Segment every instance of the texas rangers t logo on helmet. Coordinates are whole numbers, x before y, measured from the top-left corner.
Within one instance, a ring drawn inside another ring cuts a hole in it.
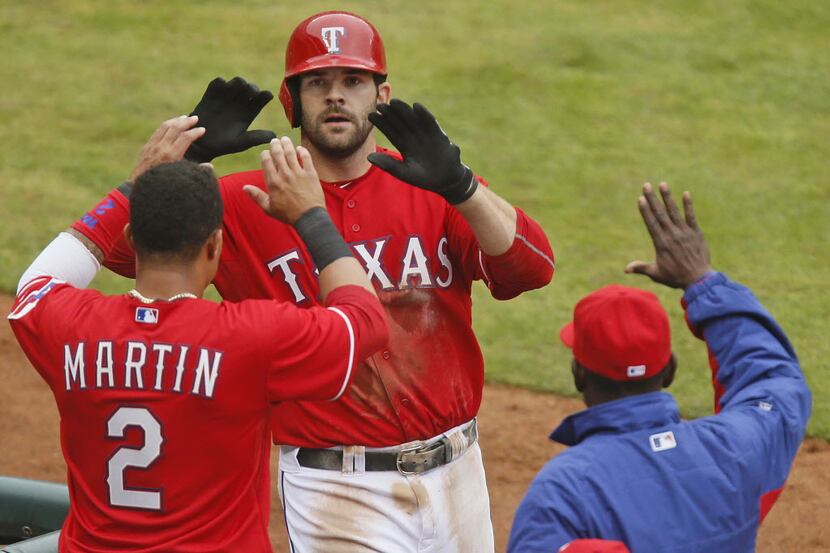
[[[331,54],[339,53],[340,49],[338,45],[338,38],[345,35],[345,27],[323,27],[321,30],[321,36],[328,49],[328,53]]]

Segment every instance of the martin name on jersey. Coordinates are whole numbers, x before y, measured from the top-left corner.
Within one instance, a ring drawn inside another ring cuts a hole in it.
[[[223,352],[202,347],[193,347],[185,344],[149,343],[142,341],[128,341],[121,343],[114,340],[102,340],[88,347],[86,341],[63,345],[65,386],[66,391],[80,391],[92,388],[98,389],[148,390],[162,392],[187,393],[212,399],[221,371]]]

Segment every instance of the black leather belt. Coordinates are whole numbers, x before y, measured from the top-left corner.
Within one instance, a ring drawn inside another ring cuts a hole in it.
[[[454,457],[451,440],[448,436],[442,436],[439,440],[426,444],[421,444],[410,447],[403,447],[398,451],[379,452],[375,451],[368,451],[364,453],[365,462],[364,471],[397,471],[405,475],[419,474],[451,462]],[[328,470],[343,471],[343,451],[338,449],[325,449],[299,448],[297,452],[298,463],[303,467]],[[477,440],[477,426],[475,420],[460,432],[466,438],[465,443],[459,454],[465,450]]]

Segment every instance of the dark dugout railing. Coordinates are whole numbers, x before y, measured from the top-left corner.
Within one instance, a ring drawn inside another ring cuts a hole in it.
[[[59,531],[68,512],[69,506],[68,488],[64,485],[48,482],[8,477],[0,477],[0,544],[11,544],[2,547],[0,553],[57,553]]]

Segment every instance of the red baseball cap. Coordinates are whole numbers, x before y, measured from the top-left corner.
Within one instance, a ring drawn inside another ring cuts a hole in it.
[[[660,372],[668,363],[672,354],[669,321],[665,311],[654,294],[640,289],[618,285],[609,285],[590,294],[578,302],[574,310],[574,320],[563,327],[559,335],[564,344],[573,350],[574,357],[582,366],[600,375],[616,381],[628,381],[648,378]]]
[[[568,543],[560,548],[558,552],[573,553],[631,553],[624,543],[617,541],[594,539],[579,539]]]

